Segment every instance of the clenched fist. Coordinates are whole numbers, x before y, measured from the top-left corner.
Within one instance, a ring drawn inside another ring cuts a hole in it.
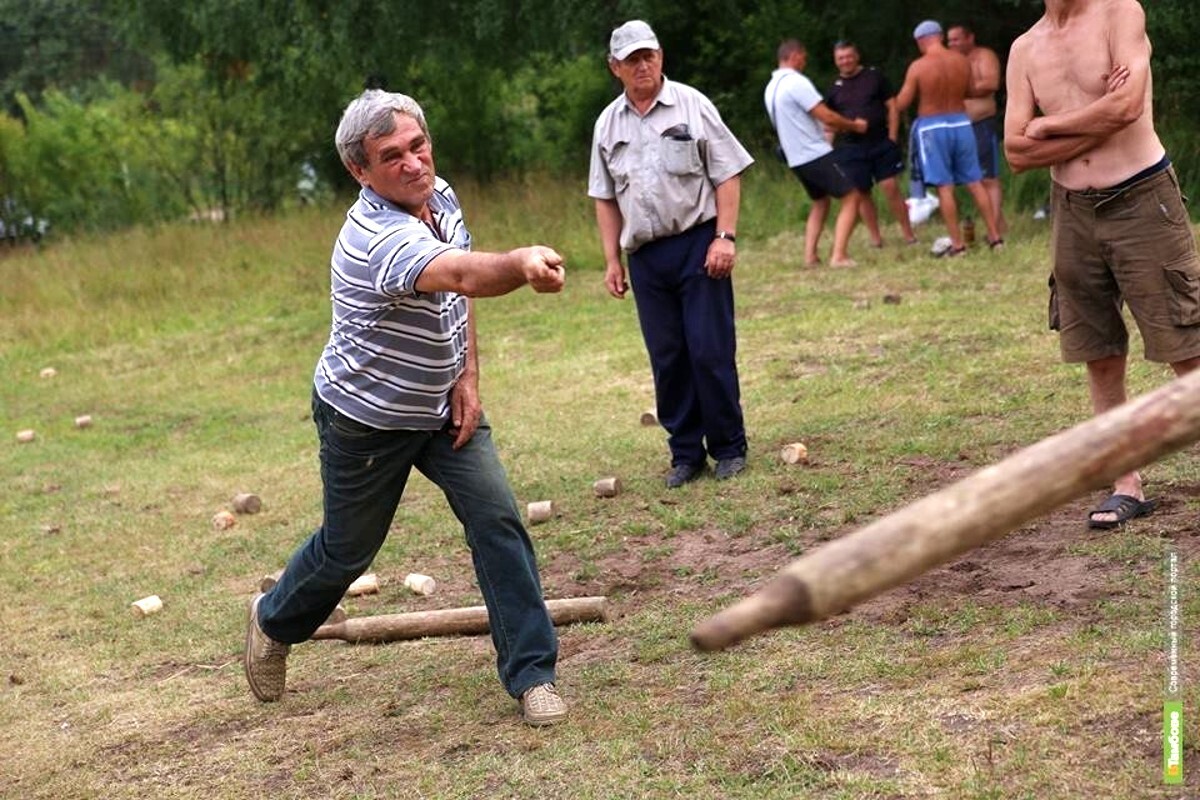
[[[513,250],[510,255],[518,260],[527,283],[538,293],[556,293],[562,290],[565,280],[565,271],[562,256],[550,247],[537,245]]]

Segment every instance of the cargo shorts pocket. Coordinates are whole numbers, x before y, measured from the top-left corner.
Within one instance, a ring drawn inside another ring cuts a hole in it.
[[[1171,290],[1169,305],[1172,323],[1178,326],[1192,326],[1200,324],[1200,277],[1194,264],[1190,263],[1181,266],[1170,265],[1164,266],[1164,271]]]
[[[1048,322],[1050,330],[1058,331],[1061,330],[1061,322],[1057,288],[1054,276],[1051,274],[1048,280],[1049,295],[1048,310]]]

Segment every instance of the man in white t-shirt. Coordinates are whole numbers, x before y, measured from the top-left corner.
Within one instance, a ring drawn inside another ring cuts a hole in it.
[[[865,133],[868,124],[865,119],[848,119],[830,109],[817,89],[802,72],[807,63],[806,47],[796,39],[788,39],[777,50],[778,65],[765,89],[764,100],[768,114],[777,132],[785,161],[801,182],[813,202],[806,224],[805,237],[805,260],[807,267],[820,264],[817,247],[833,196],[842,200],[835,223],[834,244],[830,259],[831,266],[840,267],[856,266],[848,254],[848,242],[858,217],[858,204],[862,196],[834,158],[832,145],[826,139],[822,125],[834,131]]]

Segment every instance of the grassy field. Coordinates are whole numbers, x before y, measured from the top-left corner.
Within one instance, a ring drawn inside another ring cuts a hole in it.
[[[668,459],[662,430],[638,424],[654,393],[632,303],[604,294],[591,209],[579,186],[542,181],[460,189],[478,248],[501,249],[537,241],[559,246],[568,257],[568,289],[555,297],[525,291],[478,303],[484,402],[519,501],[555,499],[559,516],[533,529],[549,597],[609,595],[613,620],[561,629],[560,687],[573,709],[569,725],[528,730],[497,682],[486,636],[373,646],[311,641],[292,650],[288,693],[279,704],[254,702],[239,665],[246,603],[261,576],[278,568],[320,518],[319,483],[309,401],[312,367],[328,332],[328,257],[344,208],[313,208],[279,219],[137,231],[0,255],[0,666],[0,797],[7,798],[778,798],[1193,798],[1200,775],[1196,647],[1186,642],[1186,790],[1161,786],[1161,701],[1165,673],[1162,564],[1169,545],[1184,556],[1186,630],[1199,619],[1200,459],[1189,451],[1146,469],[1148,491],[1162,502],[1159,513],[1121,532],[1087,532],[1082,521],[1099,492],[829,622],[757,638],[723,655],[696,654],[685,638],[695,623],[757,588],[792,558],[1089,416],[1082,369],[1059,364],[1056,338],[1046,328],[1047,223],[1015,218],[1008,249],[941,261],[928,255],[939,222],[919,229],[922,247],[902,248],[894,225],[881,251],[856,234],[857,269],[803,269],[801,191],[766,164],[747,179],[736,278],[740,369],[751,450],[750,471],[734,482],[699,481],[673,493],[661,487]],[[375,566],[383,592],[348,602],[353,615],[479,604],[462,535],[435,487],[415,478]],[[209,519],[242,490],[261,495],[265,510],[218,532]],[[1138,342],[1129,380],[1136,394],[1163,383],[1164,369],[1141,362]],[[413,597],[400,583],[410,570],[435,576],[438,594]],[[591,496],[593,479],[620,475],[626,491],[607,501]],[[812,461],[791,467],[777,459],[781,444],[805,441]],[[128,604],[151,593],[163,597],[161,613],[135,620]]]

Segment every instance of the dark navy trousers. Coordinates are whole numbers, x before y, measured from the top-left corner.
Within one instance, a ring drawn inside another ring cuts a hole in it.
[[[656,391],[657,416],[669,435],[672,464],[704,465],[707,455],[717,460],[744,456],[747,448],[736,363],[736,339],[732,279],[710,279],[704,267],[707,250],[715,235],[715,221],[708,221],[685,232],[648,243],[628,256],[630,277],[643,336],[650,359]]]

